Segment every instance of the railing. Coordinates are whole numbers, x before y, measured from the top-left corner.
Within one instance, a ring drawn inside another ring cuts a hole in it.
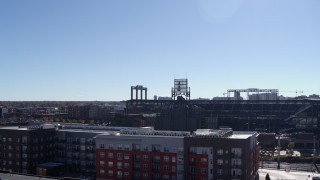
[[[235,168],[241,168],[241,165],[237,164],[232,164],[232,167]]]
[[[242,155],[240,154],[231,153],[231,157],[234,158],[242,158]]]
[[[160,160],[158,159],[153,159],[152,162],[155,163],[160,163]]]
[[[155,173],[159,173],[161,171],[158,169],[152,169],[152,172]]]

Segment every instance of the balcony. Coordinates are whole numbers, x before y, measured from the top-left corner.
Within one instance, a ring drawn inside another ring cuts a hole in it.
[[[95,153],[95,150],[93,149],[86,149],[85,151],[88,153]]]
[[[160,163],[160,159],[153,159],[152,162],[158,164]]]
[[[160,149],[153,148],[152,151],[153,152],[160,152]]]
[[[80,144],[80,141],[72,141],[73,144]]]
[[[234,158],[236,158],[241,159],[242,157],[242,155],[240,154],[231,153],[231,157]]]
[[[80,148],[73,148],[72,151],[79,152],[80,152]]]
[[[232,168],[237,168],[241,169],[241,165],[239,164],[232,164]]]
[[[158,169],[154,169],[153,167],[152,172],[155,173],[159,173],[161,171]]]
[[[233,175],[232,178],[241,179],[242,176],[240,175]]]
[[[88,145],[92,145],[92,146],[96,144],[92,141],[88,141],[84,144]]]

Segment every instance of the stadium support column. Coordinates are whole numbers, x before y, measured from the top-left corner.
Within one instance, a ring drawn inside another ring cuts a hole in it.
[[[131,100],[133,100],[133,92],[134,88],[135,87],[131,86]]]
[[[138,100],[138,85],[136,88],[136,100]]]
[[[147,100],[147,88],[145,88],[145,100]]]

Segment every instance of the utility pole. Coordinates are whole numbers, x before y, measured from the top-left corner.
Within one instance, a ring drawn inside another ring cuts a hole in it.
[[[315,164],[316,151],[316,147],[315,149],[316,146],[316,142],[315,144],[316,140],[316,136],[314,134],[313,139],[313,164]]]
[[[278,155],[277,158],[278,166],[277,164],[277,169],[280,170],[280,147],[281,149],[280,144],[280,135],[278,135],[278,142],[277,151]]]

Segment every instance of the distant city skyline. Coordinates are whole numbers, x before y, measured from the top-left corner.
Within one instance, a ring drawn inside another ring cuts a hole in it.
[[[273,0],[201,0],[191,1],[177,0],[149,1],[145,0],[127,1],[104,1],[64,0],[50,1],[33,0],[25,1],[11,0],[9,1],[0,1],[0,101],[38,101],[45,100],[68,101],[117,101],[130,99],[130,86],[141,85],[148,88],[148,98],[152,100],[154,95],[161,96],[170,96],[175,78],[187,78],[191,91],[191,99],[220,97],[230,89],[258,88],[263,89],[279,89],[280,95],[296,97],[295,90],[303,91],[305,95],[320,94],[319,72],[320,62],[320,0],[305,1]]]

